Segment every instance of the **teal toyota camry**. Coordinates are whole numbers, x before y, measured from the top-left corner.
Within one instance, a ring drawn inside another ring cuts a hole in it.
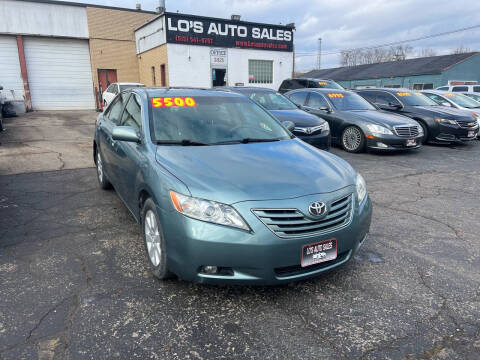
[[[372,207],[364,179],[347,162],[332,154],[315,148],[296,138],[290,131],[292,123],[281,123],[265,110],[243,95],[227,92],[193,89],[137,88],[121,92],[97,119],[93,145],[93,151],[99,185],[105,189],[113,187],[141,226],[144,241],[146,258],[155,276],[162,279],[175,275],[186,280],[203,283],[276,284],[313,277],[347,263],[366,240],[370,227]]]

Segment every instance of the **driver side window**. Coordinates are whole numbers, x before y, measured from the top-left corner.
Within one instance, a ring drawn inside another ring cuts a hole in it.
[[[330,107],[328,103],[325,98],[321,95],[317,93],[311,91],[310,96],[307,105],[307,106],[315,109],[319,109],[325,107],[329,108]]]
[[[387,106],[391,104],[396,105],[401,105],[400,103],[395,97],[388,93],[380,92],[377,95],[376,100],[376,104],[381,105],[385,105]]]

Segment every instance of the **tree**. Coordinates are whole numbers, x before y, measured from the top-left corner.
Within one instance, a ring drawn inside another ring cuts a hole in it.
[[[429,57],[436,56],[437,54],[435,50],[430,48],[421,48],[417,55],[419,57]]]
[[[466,47],[462,44],[451,52],[451,54],[459,54],[471,52],[471,50],[470,49]]]
[[[388,48],[379,48],[362,50],[362,49],[345,50],[340,53],[340,62],[341,66],[352,66],[384,62],[398,60],[404,60],[412,54],[413,48],[407,44],[405,45],[399,45]]]

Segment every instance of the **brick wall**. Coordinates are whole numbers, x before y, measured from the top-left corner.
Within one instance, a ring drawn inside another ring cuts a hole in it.
[[[134,33],[134,29],[143,24],[157,15],[143,12],[87,7],[87,15],[90,43],[90,53],[94,85],[98,90],[98,74],[97,69],[117,69],[117,80],[120,82],[137,82],[140,80]]]
[[[167,44],[165,44],[160,46],[137,55],[138,60],[139,64],[139,70],[140,82],[148,86],[161,86],[161,65],[164,64],[165,65],[166,87],[169,83],[168,71],[167,52]],[[156,79],[156,84],[153,83],[152,67],[156,68],[155,69]]]

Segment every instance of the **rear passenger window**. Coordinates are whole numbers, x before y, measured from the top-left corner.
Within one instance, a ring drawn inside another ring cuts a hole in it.
[[[453,92],[468,92],[468,86],[454,86],[452,89]]]
[[[293,102],[298,105],[304,105],[305,103],[306,98],[308,94],[306,91],[301,91],[293,93],[289,97],[289,99]]]
[[[448,91],[449,90],[448,86],[443,86],[445,87],[441,87],[437,88],[437,90]]]
[[[292,82],[289,80],[284,80],[281,85],[280,88],[280,90],[283,90],[287,91],[292,89]]]
[[[474,86],[473,88],[473,92],[480,92],[480,86]]]

